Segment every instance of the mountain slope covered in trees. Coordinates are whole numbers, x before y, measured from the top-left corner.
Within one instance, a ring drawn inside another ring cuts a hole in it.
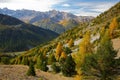
[[[16,51],[20,51],[27,50],[37,45],[41,44],[50,40],[58,36],[58,34],[49,30],[41,29],[43,28],[38,27],[28,24],[25,23],[17,19],[6,15],[0,14],[0,51],[5,51],[9,52]]]

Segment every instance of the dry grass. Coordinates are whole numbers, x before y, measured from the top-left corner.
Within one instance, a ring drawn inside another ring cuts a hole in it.
[[[0,65],[0,80],[41,80],[41,78],[44,80],[75,80],[73,78],[65,77],[59,74],[54,74],[46,72],[40,71],[41,70],[36,70],[36,74],[37,74],[35,77],[31,76],[27,76],[26,73],[28,69],[28,66],[18,65]]]

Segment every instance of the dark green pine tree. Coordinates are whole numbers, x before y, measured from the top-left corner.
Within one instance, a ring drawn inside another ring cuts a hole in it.
[[[60,71],[60,66],[55,63],[57,62],[54,62],[51,66],[51,67],[55,73],[59,73]]]
[[[117,51],[114,50],[112,46],[112,43],[108,34],[108,31],[106,31],[106,32],[102,39],[101,40],[97,50],[95,54],[91,54],[86,56],[85,58],[85,62],[82,64],[81,69],[84,75],[90,76],[94,76],[100,80],[117,80],[115,79],[120,73],[120,68],[119,70],[120,66],[120,59],[115,59],[115,58],[117,55]]]
[[[46,72],[48,70],[47,63],[46,61],[43,61],[42,66],[40,68],[41,70]]]
[[[64,64],[61,66],[61,70],[64,76],[73,76],[71,75],[75,74],[75,63],[71,55],[67,56],[67,57]]]
[[[34,65],[34,64],[31,60],[29,67],[28,72],[27,70],[27,75],[30,76],[35,76],[36,75]]]
[[[71,49],[68,47],[64,47],[64,51],[67,55],[68,54],[72,53]]]

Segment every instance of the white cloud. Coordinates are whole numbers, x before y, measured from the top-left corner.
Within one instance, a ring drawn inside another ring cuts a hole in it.
[[[84,3],[86,2],[83,3],[81,2],[76,5],[82,8],[80,9],[79,10],[76,14],[76,15],[80,15],[91,16],[97,16],[101,13],[107,10],[116,3],[108,2],[104,2],[94,3],[88,2]],[[79,13],[78,14],[78,12],[79,12]]]
[[[15,9],[13,10],[20,9],[27,9],[41,11],[46,11],[51,10],[53,5],[63,2],[63,0],[11,0],[10,2],[2,3],[0,3],[0,8],[8,7],[10,9]]]
[[[70,13],[73,13],[74,15],[81,16],[94,16],[95,17],[99,15],[101,13],[91,12],[84,11],[84,9],[68,9],[70,10],[68,10],[64,9],[59,11],[62,11]]]
[[[95,8],[94,6],[93,9],[90,9],[97,12],[103,12],[107,10],[113,5],[115,4],[113,3],[102,3],[100,4],[96,4]]]
[[[70,5],[68,4],[63,4],[62,6],[66,7],[70,7]]]

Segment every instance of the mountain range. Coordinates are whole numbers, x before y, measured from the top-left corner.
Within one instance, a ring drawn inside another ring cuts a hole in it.
[[[24,22],[28,23],[41,27],[45,29],[48,29],[53,31],[59,33],[59,34],[64,32],[69,29],[71,29],[71,28],[79,25],[79,23],[86,22],[88,22],[92,19],[94,18],[91,16],[77,16],[70,13],[57,11],[55,10],[48,11],[46,12],[42,12],[31,10],[21,9],[23,10],[11,10],[7,8],[2,8],[4,9],[0,9],[0,13],[3,14],[9,15],[17,18],[23,21]]]

